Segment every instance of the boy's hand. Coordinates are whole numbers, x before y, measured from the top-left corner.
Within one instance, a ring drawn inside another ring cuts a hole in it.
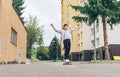
[[[51,24],[50,23],[51,27],[55,27],[53,26],[55,25]]]
[[[77,24],[77,27],[81,26],[79,25],[81,24]]]

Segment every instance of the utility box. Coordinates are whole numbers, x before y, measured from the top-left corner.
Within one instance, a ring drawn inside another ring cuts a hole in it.
[[[114,60],[119,60],[120,62],[120,56],[113,56]]]

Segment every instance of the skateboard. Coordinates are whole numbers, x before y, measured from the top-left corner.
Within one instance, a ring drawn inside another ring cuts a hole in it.
[[[72,65],[71,62],[63,62],[63,65]]]

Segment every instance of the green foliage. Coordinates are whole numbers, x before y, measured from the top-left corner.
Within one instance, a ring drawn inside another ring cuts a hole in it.
[[[48,47],[40,46],[42,47],[37,48],[37,54],[36,55],[37,59],[42,60],[49,60]]]
[[[37,60],[36,54],[37,56],[37,50],[34,48],[33,47],[31,54],[31,60]]]
[[[50,59],[55,60],[56,60],[58,55],[58,59],[61,59],[61,50],[59,40],[58,41],[57,37],[54,37],[52,41],[51,42],[50,46],[49,47],[49,51]]]
[[[30,58],[32,60],[37,60],[36,54],[37,56],[37,50],[34,48],[31,49],[31,51],[31,53],[29,48],[28,47],[27,50],[27,58]]]
[[[27,52],[27,57],[32,59],[31,60],[49,60],[50,58],[49,58],[49,50],[48,50],[48,47],[42,46],[37,48],[32,48],[31,53],[29,52],[29,50],[28,50],[28,52]],[[28,49],[29,49],[29,48]]]
[[[82,14],[84,15],[82,16],[75,16],[72,18],[76,20],[74,21],[81,22],[82,22],[82,21],[90,25],[96,21],[96,20],[100,20],[97,18],[100,16],[106,18],[107,23],[110,24],[111,28],[112,26],[112,25],[120,22],[120,1],[114,0],[87,0],[84,5],[85,6],[73,6],[71,5],[73,9],[76,9],[74,10],[78,11]]]
[[[21,19],[23,24],[24,24],[24,17],[22,17],[23,11],[25,8],[23,5],[24,5],[24,0],[13,0],[13,4],[18,14]]]
[[[30,16],[27,21],[25,25],[26,25],[27,33],[27,57],[30,58],[31,58],[31,55],[32,49],[35,43],[39,43],[39,45],[40,47],[43,43],[43,32],[42,27],[37,27],[39,26],[38,21],[36,15],[35,17],[31,16]]]
[[[27,47],[27,56],[26,54],[27,58],[31,59],[31,54],[32,50],[29,50],[31,49]],[[30,53],[30,51],[31,51],[31,52]]]

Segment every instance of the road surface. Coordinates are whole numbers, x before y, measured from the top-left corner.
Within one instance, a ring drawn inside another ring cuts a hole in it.
[[[106,63],[102,64],[89,64],[85,63],[85,65],[83,62],[83,64],[79,62],[73,62],[72,65],[62,65],[62,62],[49,62],[45,61],[47,62],[39,62],[28,64],[14,64],[4,65],[0,65],[0,77],[120,77],[120,64],[118,63],[109,64],[111,63],[104,64]]]

